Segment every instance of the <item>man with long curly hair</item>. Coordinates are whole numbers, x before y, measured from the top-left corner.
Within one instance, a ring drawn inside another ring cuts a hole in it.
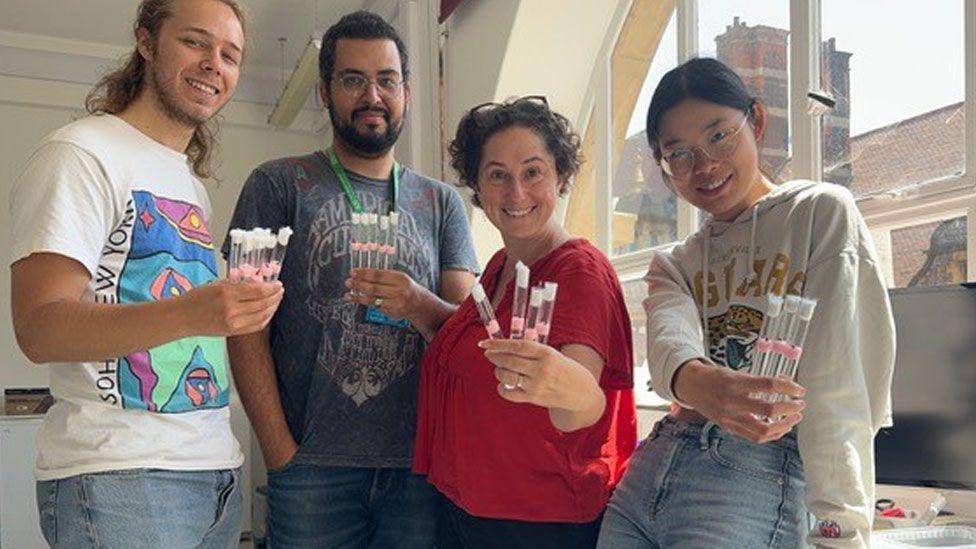
[[[134,27],[136,46],[122,67],[103,77],[86,101],[90,115],[52,132],[32,152],[10,195],[13,246],[11,274],[13,319],[19,346],[33,363],[50,364],[52,391],[57,401],[47,414],[38,439],[37,492],[42,533],[52,547],[237,547],[240,529],[242,497],[239,470],[244,458],[229,425],[229,387],[224,336],[257,332],[269,322],[283,294],[279,284],[212,284],[218,275],[212,236],[208,227],[209,201],[199,179],[212,176],[213,129],[209,122],[235,91],[244,49],[243,12],[234,0],[143,0]]]

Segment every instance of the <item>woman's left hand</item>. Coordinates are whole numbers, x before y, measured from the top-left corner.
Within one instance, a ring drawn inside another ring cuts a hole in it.
[[[556,408],[574,411],[585,410],[588,404],[584,398],[585,392],[578,390],[581,383],[595,383],[593,376],[584,366],[553,348],[537,342],[528,340],[490,339],[479,342],[479,347],[485,349],[485,357],[496,366],[494,374],[499,383],[497,389],[502,398],[515,403],[529,403],[548,408]]]
[[[425,289],[412,280],[408,275],[400,271],[371,269],[354,269],[344,285],[352,291],[344,295],[344,300],[357,302],[362,305],[375,307],[392,319],[407,318],[418,302],[420,293]]]

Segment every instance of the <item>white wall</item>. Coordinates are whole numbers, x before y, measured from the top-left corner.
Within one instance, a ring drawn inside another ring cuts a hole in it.
[[[578,119],[596,58],[618,4],[629,0],[593,1],[589,0],[472,0],[462,3],[446,24],[447,37],[444,46],[445,70],[445,128],[447,141],[453,138],[459,120],[470,107],[489,101],[500,101],[512,96],[545,94],[551,107],[571,120],[582,134]],[[500,237],[479,209],[474,209],[470,217],[478,260],[484,264],[502,244]],[[456,175],[448,168],[445,173],[449,180],[456,181]]]

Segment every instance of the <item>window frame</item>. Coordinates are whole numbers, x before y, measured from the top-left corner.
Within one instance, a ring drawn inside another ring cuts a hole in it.
[[[976,221],[972,217],[976,212],[976,2],[964,1],[964,87],[965,119],[964,138],[967,151],[963,173],[882,195],[859,198],[856,203],[871,230],[889,230],[918,224],[952,211],[965,211],[967,216],[967,260],[969,266],[976,266]],[[678,201],[678,241],[622,255],[612,256],[612,151],[613,121],[611,56],[633,2],[621,0],[618,4],[596,63],[578,121],[581,129],[594,122],[595,138],[593,152],[596,194],[594,201],[596,223],[594,244],[609,257],[621,280],[630,280],[646,269],[654,253],[668,250],[696,230],[698,225],[697,210],[682,200]],[[821,118],[807,112],[806,91],[820,88],[820,57],[822,37],[821,0],[790,0],[790,76],[790,127],[794,178],[823,180]],[[680,64],[698,54],[698,11],[703,5],[697,0],[676,0],[677,60]],[[967,281],[976,281],[976,267],[967,270]],[[559,214],[566,214],[565,200]]]

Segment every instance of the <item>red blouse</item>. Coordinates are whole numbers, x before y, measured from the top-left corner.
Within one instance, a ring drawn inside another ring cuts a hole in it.
[[[584,239],[569,241],[531,265],[531,287],[550,280],[559,284],[549,343],[556,349],[568,344],[585,344],[600,354],[605,362],[599,384],[606,396],[606,410],[595,425],[570,433],[559,432],[551,423],[547,409],[534,405],[508,402],[499,396],[493,367],[476,343],[488,337],[470,296],[441,328],[426,350],[422,367],[413,469],[464,510],[478,517],[541,522],[589,522],[599,518],[638,441],[633,388],[631,327],[620,285],[609,261]],[[487,295],[492,296],[507,255],[501,249],[490,261],[482,278]],[[507,336],[510,321],[513,282],[509,284],[495,313]]]

